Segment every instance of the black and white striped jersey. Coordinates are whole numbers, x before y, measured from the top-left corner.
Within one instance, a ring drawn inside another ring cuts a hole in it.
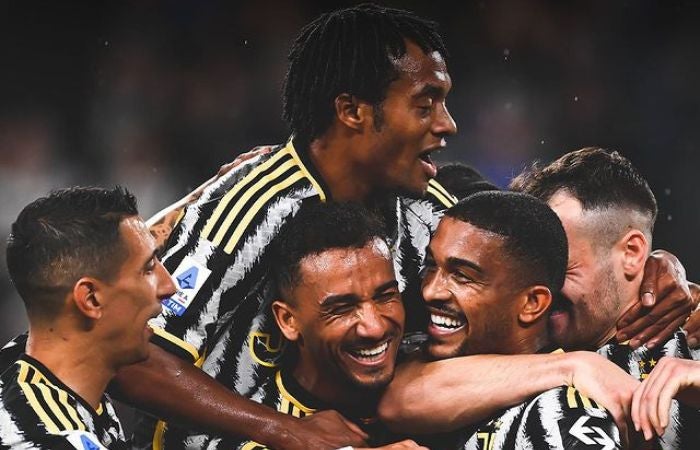
[[[698,360],[699,352],[688,347],[685,333],[679,329],[672,337],[663,344],[650,349],[643,346],[635,350],[625,344],[609,343],[600,348],[597,352],[611,361],[627,372],[641,381],[647,377],[662,357],[671,357]],[[658,448],[666,450],[675,449],[673,450],[696,448],[700,442],[700,412],[673,399],[670,412],[669,423],[663,436],[657,439]]]
[[[248,160],[210,186],[197,202],[188,208],[169,240],[163,261],[179,285],[178,293],[164,302],[164,313],[157,319],[154,341],[170,352],[190,360],[222,384],[246,397],[254,397],[274,374],[284,352],[285,344],[270,311],[274,290],[267,273],[269,245],[290,217],[296,213],[304,202],[330,201],[330,192],[306,156],[296,150],[291,141],[267,154]],[[430,238],[444,209],[454,204],[457,200],[431,179],[425,199],[412,199],[394,196],[375,202],[392,229],[395,272],[404,296],[408,320],[407,329],[423,327],[424,309],[419,293],[419,273]],[[162,448],[163,438],[169,448],[205,448],[192,442],[194,432],[158,423],[152,443],[143,442],[144,424],[137,431],[140,448],[151,443],[156,450]]]
[[[468,430],[462,439],[453,447],[468,450],[561,450],[567,449],[610,450],[622,448],[618,429],[609,413],[571,387],[563,386],[545,392],[529,401],[508,409],[496,417]]]
[[[107,396],[103,397],[96,411],[88,403],[64,384],[39,362],[27,355],[23,355],[0,376],[0,449],[46,449],[54,450],[73,449],[90,450],[107,449],[118,450],[128,448],[121,425]]]

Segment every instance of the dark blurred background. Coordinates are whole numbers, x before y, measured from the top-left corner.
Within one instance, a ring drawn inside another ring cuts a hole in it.
[[[302,25],[323,11],[355,3],[332,1],[230,1],[154,0],[74,2],[0,1],[0,235],[4,242],[12,222],[23,205],[54,188],[77,184],[125,185],[137,194],[144,217],[175,200],[213,174],[220,165],[254,145],[283,142],[288,132],[281,118],[280,90],[289,44]],[[380,3],[411,9],[440,23],[451,53],[450,70],[455,84],[448,103],[460,130],[439,159],[470,162],[501,187],[533,159],[548,160],[572,149],[593,145],[617,149],[633,161],[650,182],[660,204],[654,247],[669,249],[681,258],[691,279],[700,280],[700,236],[695,232],[700,214],[695,186],[699,160],[697,139],[700,135],[700,20],[700,2],[687,0],[571,1],[514,0],[454,2],[388,1]],[[3,243],[0,253],[0,337],[2,341],[25,328],[22,306],[7,278]]]

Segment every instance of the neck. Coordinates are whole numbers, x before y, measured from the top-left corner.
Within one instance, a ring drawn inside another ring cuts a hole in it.
[[[352,137],[340,137],[336,135],[341,132],[331,129],[321,137],[312,141],[309,147],[309,155],[312,162],[329,187],[333,199],[337,201],[352,201],[363,202],[373,194],[373,188],[374,184],[367,170],[353,160],[355,141]]]
[[[333,376],[327,373],[323,374],[318,370],[305,367],[300,361],[295,367],[292,373],[295,379],[303,389],[325,404],[342,412],[349,417],[370,417],[376,415],[376,408],[382,391],[369,391],[361,389],[348,383],[343,383],[338,376]]]
[[[546,321],[541,320],[535,324],[523,329],[523,332],[520,336],[516,336],[515,340],[509,347],[508,354],[533,354],[538,353],[551,345],[548,334]]]
[[[105,363],[105,355],[91,337],[84,333],[63,330],[59,327],[30,327],[26,350],[27,354],[40,362],[50,370],[58,379],[86,401],[96,410],[107,385],[116,372]]]

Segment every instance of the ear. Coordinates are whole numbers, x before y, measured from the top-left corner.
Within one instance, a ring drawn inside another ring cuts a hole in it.
[[[300,332],[298,328],[298,322],[295,317],[292,307],[287,303],[281,300],[275,300],[272,305],[272,311],[279,328],[287,340],[292,341],[297,341],[300,336]]]
[[[622,261],[622,265],[624,273],[627,278],[635,278],[639,273],[643,272],[646,259],[649,253],[649,243],[644,233],[636,229],[632,229],[616,244],[615,248],[621,250]]]
[[[98,281],[89,277],[83,277],[77,281],[73,288],[73,301],[77,309],[87,318],[96,320],[102,317],[104,310],[104,305],[101,300],[100,289],[100,285]]]
[[[340,122],[350,129],[360,131],[367,126],[368,120],[372,115],[371,105],[365,102],[350,94],[340,94],[335,99],[335,108],[336,116]]]
[[[518,317],[520,322],[526,324],[532,324],[542,317],[548,311],[552,301],[552,293],[546,286],[540,285],[535,285],[528,288],[522,292],[523,299]]]

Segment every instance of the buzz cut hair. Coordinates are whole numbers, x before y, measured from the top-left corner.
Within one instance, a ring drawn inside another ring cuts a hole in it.
[[[25,207],[12,225],[7,244],[7,267],[12,281],[23,301],[30,317],[53,317],[60,311],[64,297],[81,277],[90,276],[107,281],[113,280],[128,254],[120,232],[120,223],[126,218],[138,215],[135,197],[124,188],[118,186],[113,189],[105,189],[94,187],[75,187],[52,191],[48,196],[37,199]]]
[[[290,302],[289,292],[302,281],[301,264],[306,257],[319,254],[332,249],[359,249],[377,242],[386,249],[387,257],[391,261],[385,224],[377,214],[356,202],[333,202],[329,203],[315,202],[303,204],[299,211],[285,226],[273,244],[271,272],[275,280],[278,291],[285,301]]]
[[[302,146],[306,146],[329,129],[335,115],[335,98],[342,94],[349,94],[374,105],[375,115],[380,113],[380,104],[385,98],[389,84],[399,76],[395,63],[407,53],[406,41],[412,41],[426,53],[437,51],[446,60],[448,56],[447,50],[434,22],[420,17],[411,12],[367,3],[326,13],[304,27],[294,42],[288,57],[289,64],[283,87],[283,119],[288,123],[295,138]],[[379,114],[377,122],[382,122]]]
[[[552,293],[558,292],[563,286],[566,272],[568,256],[568,243],[562,224],[555,212],[544,202],[528,194],[494,190],[476,193],[463,199],[445,212],[445,216],[470,224],[477,228],[495,234],[503,239],[502,250],[514,271],[512,281],[518,287],[541,285],[548,287]]]

